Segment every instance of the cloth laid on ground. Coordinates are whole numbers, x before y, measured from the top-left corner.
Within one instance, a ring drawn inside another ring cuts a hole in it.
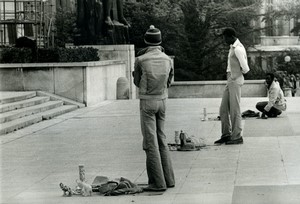
[[[186,143],[182,146],[179,144],[168,143],[169,149],[171,151],[199,151],[201,148],[206,146],[204,138],[197,138],[193,135],[191,136],[186,138]]]
[[[143,192],[143,189],[129,180],[123,177],[122,177],[118,179],[110,180],[106,177],[101,176],[97,176],[94,180],[92,184],[93,191],[97,191],[106,196],[114,196],[128,194],[132,194],[139,193]]]
[[[248,117],[259,117],[259,112],[256,112],[251,110],[247,110],[243,112],[242,111],[242,116],[243,118]]]
[[[197,147],[192,143],[186,143],[185,145],[181,147],[180,145],[177,149],[177,151],[199,151],[200,149],[200,148],[198,145]]]
[[[112,196],[140,193],[143,192],[143,188],[133,183],[129,180],[123,177],[117,179],[111,180],[110,181],[108,177],[102,176],[96,176],[94,180],[91,186],[92,186],[92,191],[94,192],[98,192],[103,195],[108,196]],[[82,189],[78,189],[78,185],[76,189],[73,189],[68,186],[63,184],[63,183],[58,184],[63,192],[63,196],[82,195]]]
[[[99,186],[100,188],[102,184],[103,185],[107,183],[108,183],[109,179],[108,177],[104,176],[96,176],[94,179],[94,180],[91,185],[92,187],[93,192],[99,192]]]

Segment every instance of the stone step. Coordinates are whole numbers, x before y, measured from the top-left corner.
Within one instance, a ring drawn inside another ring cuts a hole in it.
[[[36,92],[34,91],[18,92],[7,92],[3,91],[5,92],[0,92],[0,104],[3,104],[15,102],[19,101],[24,100],[35,97],[36,96]]]
[[[36,105],[46,102],[50,100],[50,97],[36,97],[32,98],[24,100],[11,103],[1,104],[0,105],[0,113],[2,113],[10,111],[19,109]]]
[[[42,91],[37,91],[37,96],[41,96],[50,97],[50,100],[59,100],[64,102],[64,105],[75,105],[79,108],[81,108],[85,107],[85,104],[74,101],[64,97],[60,96],[50,93]]]
[[[42,115],[42,119],[44,120],[48,120],[57,116],[74,110],[78,108],[76,105],[65,105],[55,108],[52,109],[44,112],[39,113],[39,115]]]
[[[20,118],[1,124],[0,129],[0,135],[1,135],[18,130],[19,129],[26,127],[39,122],[43,120],[47,120],[63,114],[74,110],[78,108],[76,105],[64,105],[46,111],[31,115]]]
[[[24,108],[17,110],[7,112],[0,114],[0,123],[3,123],[7,122],[23,117],[34,114],[49,110],[63,105],[63,102],[61,101],[50,101],[37,105],[33,106]]]
[[[11,121],[10,122],[4,123],[0,125],[0,135],[1,135],[12,132],[25,127],[39,122],[42,121],[42,116],[40,115],[32,115],[28,116]]]

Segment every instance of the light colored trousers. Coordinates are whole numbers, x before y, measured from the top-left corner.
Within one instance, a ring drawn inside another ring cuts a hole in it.
[[[241,89],[242,85],[237,83],[232,80],[228,80],[224,91],[221,104],[220,109],[221,129],[222,135],[221,137],[225,137],[230,136],[232,140],[233,140],[237,139],[241,137],[242,127],[242,120],[240,106],[241,93]]]
[[[140,99],[140,116],[141,128],[143,136],[143,148],[146,154],[146,165],[148,177],[148,184],[154,187],[159,188],[164,188],[175,185],[175,180],[171,160],[169,153],[169,149],[166,140],[166,136],[164,133],[165,113],[166,109],[166,99],[160,100],[148,100]]]

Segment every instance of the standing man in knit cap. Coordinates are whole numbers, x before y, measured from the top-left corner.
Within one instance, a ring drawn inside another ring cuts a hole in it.
[[[143,137],[143,148],[146,154],[146,166],[148,178],[148,186],[144,188],[144,191],[164,191],[168,188],[175,187],[175,182],[174,173],[164,130],[166,106],[166,100],[168,96],[168,92],[167,88],[170,86],[173,75],[173,70],[171,58],[164,53],[163,49],[160,45],[162,41],[160,30],[151,25],[144,35],[144,42],[149,46],[141,51],[135,61],[134,78],[134,84],[139,88],[140,106],[140,115],[141,129]]]
[[[220,139],[214,142],[217,144],[222,144],[224,143],[228,145],[239,144],[243,144],[242,131],[242,118],[240,108],[241,88],[244,83],[244,78],[243,74],[245,74],[250,70],[248,65],[247,58],[246,50],[242,44],[236,36],[236,31],[232,28],[226,28],[223,32],[223,37],[226,44],[230,45],[227,64],[227,83],[224,91],[220,108],[221,130],[222,134]]]

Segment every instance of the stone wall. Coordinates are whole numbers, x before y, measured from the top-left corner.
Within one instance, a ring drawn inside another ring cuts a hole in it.
[[[300,43],[298,42],[299,36],[261,36],[261,45],[264,46],[276,46],[281,45],[285,46],[290,45],[296,45]]]
[[[189,81],[187,82],[174,82],[169,89],[169,98],[221,98],[226,84],[226,81]],[[245,80],[245,82],[242,88],[242,97],[263,97],[267,96],[267,90],[265,85],[264,84],[264,80]]]
[[[104,60],[120,60],[125,62],[126,66],[126,78],[128,79],[129,83],[129,98],[132,99],[136,99],[137,95],[135,86],[133,82],[132,71],[134,71],[135,53],[134,49],[134,45],[87,45],[85,46],[79,46],[82,47],[92,47],[98,49],[98,55],[101,61]]]
[[[0,91],[30,91],[32,90],[37,91],[39,90],[44,91],[68,98],[77,102],[84,103],[88,106],[93,105],[105,100],[115,100],[117,95],[117,80],[121,77],[126,77],[126,65],[123,61],[107,60],[108,61],[72,63],[40,63],[18,64],[0,64]]]

